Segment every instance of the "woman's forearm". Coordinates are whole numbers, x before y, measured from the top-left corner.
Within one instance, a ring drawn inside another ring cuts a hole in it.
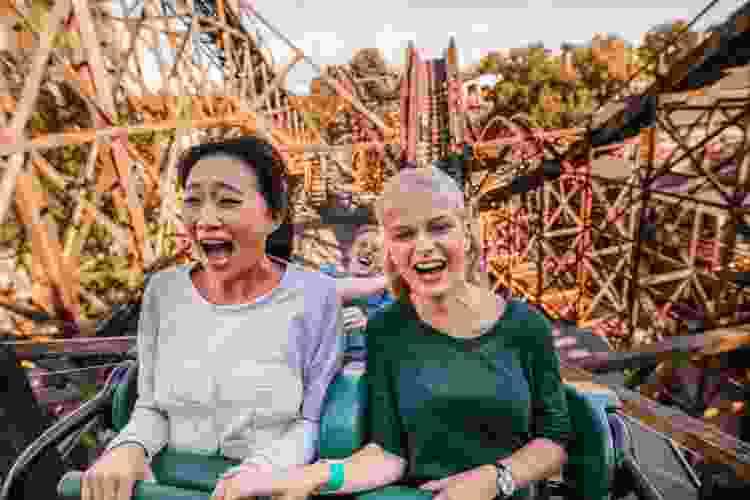
[[[499,461],[508,465],[511,469],[514,481],[518,488],[526,487],[529,483],[549,478],[560,472],[567,459],[567,453],[561,445],[547,439],[538,438],[532,441],[512,455]]]
[[[406,466],[406,461],[400,457],[387,453],[377,445],[370,444],[360,450],[347,459],[341,460],[334,460],[327,462],[322,461],[308,466],[310,473],[314,475],[321,489],[324,489],[330,478],[330,462],[336,462],[344,464],[344,483],[341,488],[328,494],[345,494],[375,489],[398,481],[404,474]]]
[[[345,303],[353,299],[382,292],[386,289],[387,283],[385,276],[375,276],[377,277],[359,278],[338,278],[336,284],[337,292],[342,303]]]

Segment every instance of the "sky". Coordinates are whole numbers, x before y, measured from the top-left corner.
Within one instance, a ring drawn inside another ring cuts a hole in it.
[[[476,62],[487,52],[499,48],[521,47],[540,40],[548,48],[555,50],[565,41],[584,43],[596,32],[615,33],[634,44],[638,44],[642,34],[655,25],[678,19],[690,21],[710,2],[705,0],[439,0],[251,0],[262,16],[284,34],[319,65],[345,64],[359,48],[378,47],[392,64],[403,64],[405,48],[410,40],[429,57],[438,57],[447,46],[451,35],[455,36],[461,65]],[[310,80],[318,74],[308,63],[301,61],[290,72],[286,86],[293,92],[308,94]],[[713,23],[722,21],[742,4],[740,0],[719,0],[696,24],[696,29],[706,28]],[[267,30],[261,28],[262,37],[271,49],[277,64],[284,64],[290,53],[288,46]]]

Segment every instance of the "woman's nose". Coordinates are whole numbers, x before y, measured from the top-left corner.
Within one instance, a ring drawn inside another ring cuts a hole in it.
[[[419,253],[426,253],[433,250],[435,248],[434,241],[430,236],[424,233],[419,233],[416,238],[415,245],[415,250]]]
[[[217,226],[222,224],[222,220],[221,222],[218,211],[213,203],[205,203],[202,207],[200,211],[198,220],[197,225],[202,227],[209,226]]]

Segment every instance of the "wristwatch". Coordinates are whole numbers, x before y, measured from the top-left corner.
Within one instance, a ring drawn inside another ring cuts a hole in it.
[[[514,493],[516,488],[514,480],[509,466],[498,461],[495,465],[497,474],[496,483],[500,499],[510,498]]]

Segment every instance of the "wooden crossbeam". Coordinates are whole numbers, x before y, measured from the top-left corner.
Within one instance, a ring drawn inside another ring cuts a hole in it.
[[[184,127],[196,130],[218,127],[244,127],[254,131],[258,129],[255,114],[239,112],[231,115],[190,120],[186,121],[174,120],[166,120],[158,123],[120,127],[112,126],[100,128],[85,129],[74,132],[51,134],[28,140],[20,139],[12,143],[0,144],[0,155],[11,155],[17,153],[32,151],[39,151],[68,145],[80,145],[107,138],[113,138],[123,135],[175,130],[180,127]],[[332,149],[326,146],[295,144],[294,140],[283,131],[275,128],[271,130],[272,140],[283,147],[287,151],[293,153],[301,153],[309,150],[313,152]]]

